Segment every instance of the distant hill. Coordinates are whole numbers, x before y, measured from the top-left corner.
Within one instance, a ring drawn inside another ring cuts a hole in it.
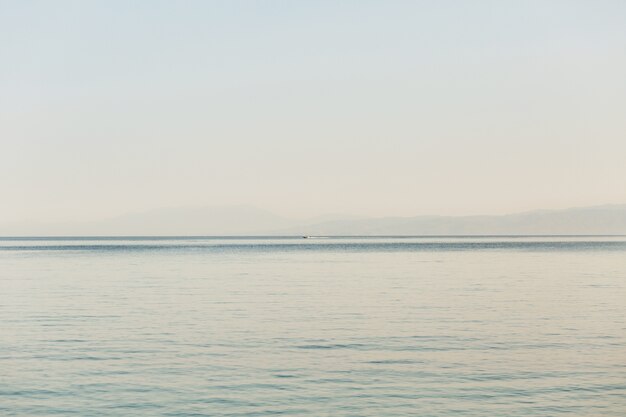
[[[281,230],[278,234],[329,235],[528,235],[573,234],[626,234],[626,205],[608,205],[594,207],[576,208],[561,210],[545,210],[498,216],[465,216],[461,217],[443,216],[393,217],[363,219],[348,221],[331,221]]]
[[[292,219],[279,216],[268,211],[249,206],[234,206],[158,209],[146,212],[122,215],[105,220],[88,222],[42,223],[29,223],[0,225],[0,236],[83,235],[87,236],[144,235],[365,235],[480,235],[619,234],[626,234],[626,205],[609,205],[559,210],[544,210],[497,216],[432,216],[365,218],[343,215],[320,216],[312,219]]]

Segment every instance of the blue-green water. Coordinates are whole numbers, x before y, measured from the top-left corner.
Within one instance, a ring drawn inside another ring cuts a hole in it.
[[[626,416],[626,237],[493,237],[489,238],[110,238],[0,239],[0,416],[325,416]]]

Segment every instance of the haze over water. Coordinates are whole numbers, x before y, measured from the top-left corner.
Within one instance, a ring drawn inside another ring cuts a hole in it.
[[[88,415],[93,416],[263,416],[267,415],[400,416],[624,416],[626,405],[626,237],[487,237],[483,238],[17,238],[0,238],[0,414],[10,416]]]

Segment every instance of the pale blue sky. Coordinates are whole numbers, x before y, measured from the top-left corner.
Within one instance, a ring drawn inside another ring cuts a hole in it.
[[[537,209],[626,202],[626,1],[502,1],[54,1],[0,0],[0,221],[90,219],[157,207],[250,204],[295,217],[333,212],[384,215],[502,213]]]

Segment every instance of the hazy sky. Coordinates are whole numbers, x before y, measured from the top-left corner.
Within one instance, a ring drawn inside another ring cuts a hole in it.
[[[305,216],[333,212],[380,215],[504,213],[539,208],[554,208],[611,203],[626,203],[626,1],[588,0],[300,1],[61,1],[0,0],[0,221],[88,219],[159,207],[252,204],[284,215]]]

